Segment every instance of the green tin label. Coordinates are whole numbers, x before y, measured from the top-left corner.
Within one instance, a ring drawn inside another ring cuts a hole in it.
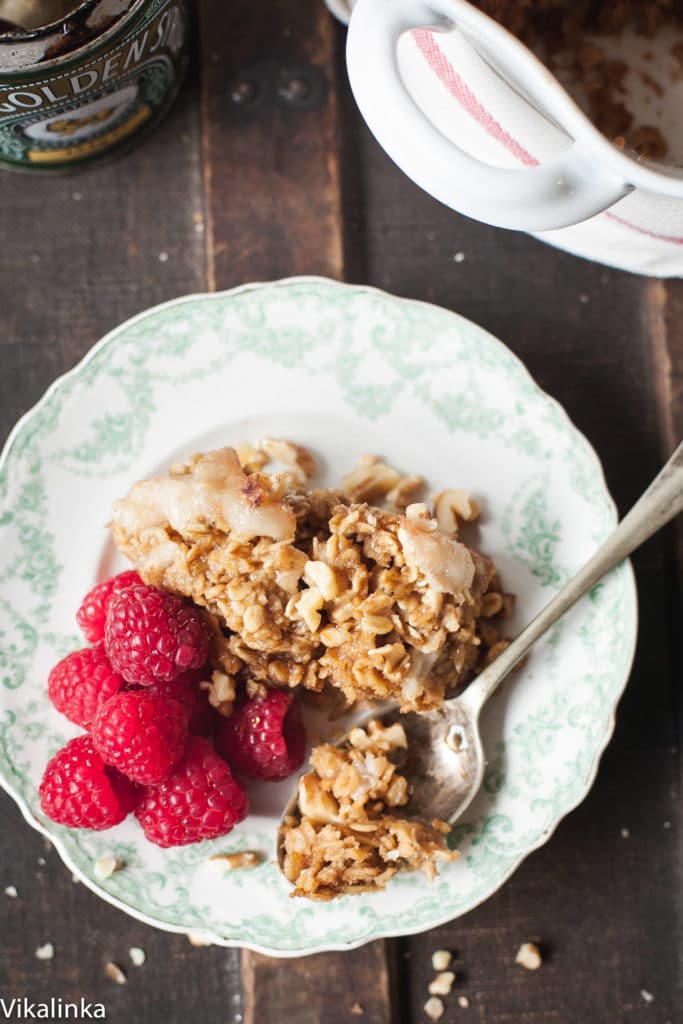
[[[184,0],[152,0],[142,16],[131,20],[131,29],[114,34],[108,47],[98,46],[97,40],[72,55],[57,68],[41,70],[38,64],[26,74],[12,76],[11,84],[0,73],[0,161],[27,168],[63,167],[98,156],[121,145],[164,111],[175,94],[185,69],[185,46],[187,38],[187,14]]]

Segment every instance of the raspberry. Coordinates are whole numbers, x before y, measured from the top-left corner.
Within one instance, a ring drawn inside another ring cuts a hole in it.
[[[208,737],[212,733],[215,719],[219,716],[210,704],[207,695],[198,687],[201,681],[209,677],[210,673],[201,670],[187,671],[177,678],[169,682],[158,682],[146,688],[146,692],[157,694],[175,699],[187,709],[189,717],[189,734]]]
[[[137,691],[119,693],[101,706],[92,723],[91,730],[93,744],[105,763],[116,768],[133,781],[147,785],[159,784],[182,757],[188,733],[188,712],[178,701],[167,697]]]
[[[306,748],[306,736],[299,707],[291,693],[281,690],[272,690],[262,697],[256,697],[236,707],[232,715],[221,723],[216,738],[216,747],[234,769],[247,776],[267,780],[282,780],[302,766]]]
[[[96,585],[85,597],[76,615],[76,619],[86,638],[91,643],[96,643],[104,639],[106,613],[111,597],[128,587],[137,584],[142,584],[142,580],[136,571],[126,571]]]
[[[198,669],[205,663],[209,648],[209,632],[197,609],[174,596],[147,585],[136,585],[112,596],[107,612],[105,631],[105,647],[113,667],[127,682],[145,685],[175,679],[187,669]]]
[[[124,684],[123,679],[112,670],[104,649],[104,645],[100,642],[97,646],[70,653],[51,670],[48,680],[48,696],[55,707],[71,721],[83,728],[88,728],[100,705],[119,691]]]
[[[75,828],[107,829],[121,822],[137,803],[140,794],[137,788],[114,769],[106,766],[97,752],[89,736],[79,736],[71,741],[48,762],[39,790],[42,809],[50,819],[60,824]]]
[[[225,835],[248,814],[248,803],[246,794],[232,775],[229,766],[213,749],[207,740],[199,737],[190,737],[187,744],[185,756],[175,772],[157,787],[148,790],[136,809],[136,814],[148,839],[161,847],[180,846]]]

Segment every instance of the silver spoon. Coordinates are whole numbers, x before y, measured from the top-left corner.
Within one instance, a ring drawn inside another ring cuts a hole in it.
[[[453,824],[466,810],[481,787],[486,761],[480,736],[479,717],[484,704],[536,641],[599,580],[683,509],[683,442],[643,495],[592,558],[533,620],[499,657],[478,676],[459,696],[447,700],[441,708],[432,712],[401,714],[395,701],[375,706],[354,723],[354,728],[378,717],[384,722],[400,721],[406,731],[411,760],[410,771],[412,794],[409,804],[401,810],[407,815],[429,821],[435,818]],[[298,801],[298,785],[283,814],[283,819],[296,814]],[[278,841],[278,863],[283,864],[283,844]],[[342,746],[348,741],[348,734],[335,745]]]

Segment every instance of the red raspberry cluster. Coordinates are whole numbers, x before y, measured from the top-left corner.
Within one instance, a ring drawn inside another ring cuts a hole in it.
[[[231,772],[261,779],[282,780],[302,766],[307,742],[298,706],[290,692],[275,690],[253,699],[241,698],[230,718],[221,717],[211,706],[201,685],[210,648],[210,633],[199,610],[191,604],[145,583],[131,570],[98,584],[86,595],[76,618],[92,646],[68,655],[53,668],[48,679],[48,695],[57,710],[88,733],[72,740],[48,762],[40,788],[41,807],[47,816],[62,825],[100,830],[113,827],[133,810],[149,840],[165,848],[223,836],[248,815],[248,800],[243,787]]]

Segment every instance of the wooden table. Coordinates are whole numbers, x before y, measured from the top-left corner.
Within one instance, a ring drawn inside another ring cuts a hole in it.
[[[355,112],[343,69],[343,35],[319,0],[199,2],[198,60],[180,100],[161,130],[122,160],[70,177],[2,176],[3,217],[0,412],[2,436],[57,375],[71,367],[107,329],[146,307],[181,294],[304,272],[366,282],[456,310],[497,334],[522,358],[543,387],[558,399],[601,454],[611,489],[622,511],[633,501],[680,436],[683,417],[683,284],[642,279],[575,259],[523,236],[488,228],[450,213],[417,189],[383,155]],[[0,898],[0,996],[102,1000],[110,1021],[292,1024],[407,1024],[423,1020],[433,949],[454,949],[458,979],[443,1021],[500,1024],[679,1024],[683,1019],[678,697],[681,678],[680,548],[673,527],[647,544],[635,559],[641,602],[640,642],[635,666],[597,782],[587,800],[485,905],[438,931],[350,951],[285,962],[219,948],[192,948],[186,938],[152,930],[103,903],[77,883],[5,796],[0,799],[0,888],[16,885],[18,899]],[[119,987],[103,975],[104,961],[126,962],[131,945],[146,949],[146,965],[128,968],[128,985]],[[541,939],[545,966],[534,974],[513,964],[520,942]],[[56,947],[53,961],[37,961],[33,950],[48,940]]]

